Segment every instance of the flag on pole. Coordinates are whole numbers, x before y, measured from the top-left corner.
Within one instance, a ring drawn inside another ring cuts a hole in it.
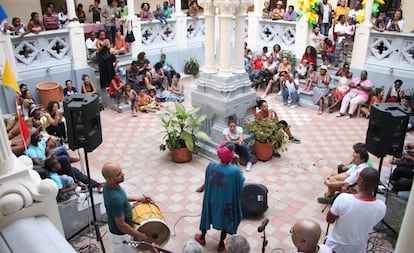
[[[18,110],[17,112],[17,116],[18,116],[20,132],[22,137],[23,143],[25,147],[26,151],[27,149],[27,140],[30,136],[30,132],[22,117],[21,113]]]
[[[21,91],[20,90],[14,74],[12,70],[9,65],[8,61],[6,60],[4,67],[2,83],[7,87],[14,89],[15,91],[21,95]]]
[[[8,16],[7,15],[7,14],[4,9],[2,5],[0,3],[0,23],[1,23],[5,20],[6,20]]]

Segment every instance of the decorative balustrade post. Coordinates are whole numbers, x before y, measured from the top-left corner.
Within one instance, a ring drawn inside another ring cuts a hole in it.
[[[254,11],[248,13],[248,42],[248,47],[253,51],[259,50],[258,49],[259,33],[260,29],[260,25],[259,20],[261,17],[259,10],[260,10],[260,1],[258,0],[254,0]]]
[[[368,49],[369,45],[371,28],[372,28],[371,20],[373,4],[373,0],[367,0],[365,8],[365,19],[363,23],[358,25],[355,31],[355,36],[353,48],[351,64],[351,68],[365,69],[365,64],[368,53]]]
[[[231,35],[232,19],[235,9],[235,8],[239,6],[240,2],[236,0],[215,0],[214,5],[220,9],[219,20],[219,27],[220,32],[219,43],[220,47],[219,64],[219,75],[224,76],[232,76],[231,63],[232,63],[231,58]],[[236,41],[236,43],[241,43],[240,41]]]
[[[175,28],[176,36],[175,36],[178,49],[182,50],[187,48],[187,19],[183,12],[181,10],[181,2],[179,5],[175,5],[177,9],[175,15],[176,19],[176,23]],[[176,1],[176,3],[180,2],[181,1]]]
[[[204,8],[205,26],[205,43],[204,47],[205,55],[205,64],[202,72],[209,73],[216,73],[217,71],[215,64],[216,64],[215,53],[215,38],[216,40],[215,31],[215,8],[212,0],[199,0],[198,3]]]
[[[73,68],[76,69],[86,68],[88,66],[87,61],[87,54],[85,44],[85,40],[84,31],[81,25],[77,20],[73,20],[76,16],[75,9],[74,0],[66,0],[66,2],[68,13],[68,19],[74,21],[70,21],[67,27],[69,31],[69,38],[72,49],[71,51],[72,57]],[[84,46],[78,46],[82,44]]]
[[[309,44],[309,38],[311,33],[313,32],[311,26],[308,21],[306,17],[306,15],[303,15],[300,20],[296,22],[295,49],[295,56],[300,59],[305,51],[306,48]]]
[[[235,33],[234,58],[234,65],[233,72],[237,74],[245,73],[246,72],[244,68],[244,44],[245,34],[246,23],[245,22],[247,7],[253,2],[250,0],[240,0],[240,4],[236,9]]]
[[[124,30],[131,26],[132,24],[132,31],[134,35],[135,39],[135,41],[131,43],[130,44],[130,48],[131,58],[135,60],[138,54],[138,53],[142,51],[142,44],[141,37],[142,39],[141,28],[141,24],[138,20],[137,16],[134,13],[134,0],[127,0],[128,16],[126,21]]]

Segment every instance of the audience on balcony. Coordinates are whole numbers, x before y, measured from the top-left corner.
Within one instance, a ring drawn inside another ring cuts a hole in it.
[[[40,33],[40,32],[45,30],[45,28],[42,21],[40,19],[39,13],[35,12],[32,12],[31,14],[31,18],[27,26],[27,32],[35,33],[36,34]]]
[[[169,2],[167,1],[165,1],[163,2],[163,6],[162,10],[165,18],[167,19],[171,18],[171,13],[172,15],[173,9],[169,6]]]
[[[141,10],[140,15],[141,21],[151,21],[153,18],[153,16],[150,10],[150,7],[149,3],[145,2],[141,4]]]
[[[105,19],[105,29],[106,37],[110,40],[113,45],[114,43],[115,38],[116,22],[116,13],[117,1],[115,0],[108,0],[108,5],[104,6],[102,13],[102,15]]]
[[[124,27],[127,19],[128,13],[128,8],[125,4],[125,0],[119,0],[118,2],[118,6],[116,9],[116,17],[118,18],[120,25],[121,34],[124,34]]]
[[[170,87],[167,87],[168,94],[167,92],[166,97],[166,101],[174,102],[176,101],[180,102],[180,103],[184,101],[185,97],[184,88],[184,86],[181,80],[180,81],[181,76],[179,73],[175,73],[173,76],[172,83]]]
[[[265,1],[264,4],[264,8],[262,10],[262,18],[265,19],[269,19],[270,17],[271,10],[270,7],[270,3],[269,1]]]
[[[96,61],[97,51],[97,47],[96,43],[97,41],[96,37],[96,33],[92,31],[89,35],[89,38],[86,39],[85,43],[88,55],[87,56],[88,59],[94,62]]]
[[[362,1],[358,0],[355,3],[354,8],[350,10],[348,14],[348,18],[350,18],[354,20],[357,20],[357,16],[361,13],[362,9],[361,9],[362,7],[361,2]]]
[[[334,8],[334,15],[333,20],[334,18],[335,25],[339,23],[340,21],[340,16],[343,15],[345,19],[344,21],[344,23],[349,15],[350,9],[347,5],[346,7],[346,0],[339,0],[339,5]]]
[[[83,9],[83,4],[79,3],[77,6],[76,10],[76,14],[77,18],[80,23],[87,23],[87,19],[85,11]]]
[[[46,8],[46,12],[43,16],[43,20],[44,26],[46,30],[54,30],[59,29],[59,18],[57,13],[52,11],[54,10],[50,6]]]
[[[328,70],[327,66],[323,65],[320,67],[320,71],[319,74],[316,74],[315,77],[312,82],[315,87],[313,89],[313,95],[312,100],[314,104],[319,105],[318,113],[320,116],[323,112],[324,106],[327,102],[327,95],[328,95],[330,91],[329,87],[331,80],[331,78],[329,74],[328,75]]]
[[[66,80],[65,82],[65,86],[66,86],[63,90],[64,96],[70,96],[78,93],[77,89],[73,85],[71,80]]]
[[[288,10],[284,15],[283,19],[287,21],[296,21],[297,14],[294,10],[294,6],[293,5],[289,5],[288,8]]]
[[[313,31],[310,35],[309,45],[315,48],[317,53],[320,53],[322,48],[323,48],[323,44],[325,39],[325,36],[320,33],[320,29],[319,25],[318,25],[314,27]]]
[[[401,9],[399,9],[394,12],[394,15],[392,19],[388,21],[387,26],[387,31],[389,31],[402,32],[404,27],[403,13]]]
[[[90,81],[90,77],[86,74],[83,74],[82,77],[82,82],[83,80],[82,87],[82,93],[85,94],[97,94],[97,90],[96,87],[93,82]]]
[[[89,12],[92,12],[92,19],[93,23],[101,22],[101,14],[102,10],[99,6],[100,2],[100,0],[95,0],[93,5],[90,5],[89,8]]]
[[[116,31],[115,39],[115,43],[113,53],[116,55],[122,55],[128,53],[128,44],[126,43],[124,35],[123,36],[120,28],[117,28]]]
[[[367,71],[363,70],[360,75],[360,77],[353,80],[350,84],[350,91],[343,97],[340,109],[340,113],[336,117],[341,117],[346,115],[347,112],[348,114],[345,118],[352,118],[353,115],[358,106],[358,105],[366,103],[368,101],[370,93],[373,87],[373,83],[367,79]]]
[[[190,4],[188,11],[188,16],[193,17],[191,18],[197,19],[199,15],[199,9],[200,9],[196,0],[193,0]]]
[[[328,3],[328,0],[322,0],[322,1],[319,5],[318,11],[319,25],[321,29],[321,34],[325,36],[329,36],[328,35],[329,30],[332,25],[332,21],[333,17],[332,12],[332,7],[330,3]]]
[[[401,98],[405,96],[404,90],[401,88],[403,84],[403,81],[399,79],[398,79],[394,81],[394,86],[390,86],[386,94],[385,98],[385,102],[394,103],[399,103],[401,102]]]
[[[22,36],[27,33],[25,32],[27,31],[26,26],[22,23],[20,18],[18,17],[13,17],[12,19],[12,23],[11,25],[7,25],[7,28],[4,29],[10,31],[12,35],[18,35]]]
[[[164,11],[161,9],[161,5],[160,4],[156,4],[156,8],[153,12],[153,14],[154,18],[158,20],[163,24],[167,24],[167,19],[164,15]]]
[[[59,23],[62,25],[64,25],[68,23],[69,21],[67,9],[66,3],[65,5],[64,3],[61,7],[61,12],[58,13]]]
[[[281,1],[277,1],[276,6],[272,11],[270,15],[271,19],[274,20],[279,20],[283,19],[283,18],[285,14],[285,10],[281,7],[283,7],[283,2]]]
[[[389,16],[388,18],[385,11],[380,11],[376,20],[374,24],[373,29],[377,31],[382,32],[386,31],[387,25],[389,23],[390,19]]]

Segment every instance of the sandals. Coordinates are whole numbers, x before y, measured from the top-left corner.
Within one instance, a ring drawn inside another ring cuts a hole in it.
[[[206,243],[205,239],[201,239],[202,234],[201,236],[201,234],[196,234],[194,238],[200,245],[204,246]]]

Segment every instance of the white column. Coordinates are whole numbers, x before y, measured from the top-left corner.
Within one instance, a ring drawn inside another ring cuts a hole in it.
[[[203,73],[216,73],[217,71],[215,64],[215,38],[216,40],[215,31],[215,9],[212,0],[201,0],[197,2],[204,8],[205,26],[205,65],[203,69]]]
[[[73,21],[68,24],[69,35],[70,43],[72,50],[71,49],[73,69],[74,68],[75,69],[85,68],[88,66],[87,61],[87,54],[85,44],[85,40],[84,31],[82,27],[78,21]]]
[[[368,24],[372,26],[371,22],[372,14],[373,4],[374,0],[366,0],[365,11],[365,18],[363,23],[366,25],[368,25]]]
[[[7,132],[5,124],[3,124],[4,119],[0,107],[0,121],[1,119],[0,128],[0,175],[4,175],[8,173],[13,167],[14,155],[11,150],[11,145],[7,135]]]
[[[370,34],[372,26],[371,21],[371,16],[373,5],[373,0],[367,0],[365,8],[365,21],[361,24],[357,25],[355,32],[355,36],[352,55],[351,68],[364,69],[365,67],[365,63],[368,52],[368,48],[370,40]]]
[[[404,217],[402,223],[398,236],[397,244],[396,245],[394,253],[395,252],[412,252],[412,236],[414,232],[414,191],[411,191],[405,211]]]
[[[175,3],[175,14],[178,15],[176,14],[181,15],[182,13],[181,0],[176,0]]]
[[[69,20],[71,20],[76,17],[75,5],[74,0],[66,0],[67,14]]]
[[[134,34],[135,40],[135,41],[129,44],[130,48],[131,57],[134,61],[137,57],[138,53],[142,51],[142,45],[141,36],[142,38],[141,29],[141,24],[138,19],[136,15],[134,13],[134,0],[127,0],[128,16],[125,25],[124,32],[126,28],[127,30],[130,23],[131,21],[132,23],[132,30]]]
[[[178,49],[182,50],[187,48],[187,17],[181,12],[177,12],[176,15],[176,23],[175,27],[176,37],[177,49]]]
[[[245,29],[246,25],[245,23],[247,7],[247,6],[252,3],[249,1],[245,1],[241,0],[239,6],[236,10],[235,27],[235,34],[234,57],[234,65],[233,72],[237,74],[244,73],[246,72],[244,68],[244,51]]]
[[[259,34],[260,26],[259,19],[261,18],[260,7],[260,0],[254,0],[254,11],[248,13],[248,39],[247,44],[248,42],[248,48],[249,48],[253,51],[257,51],[258,49]]]
[[[311,32],[313,32],[311,27],[308,22],[306,15],[303,15],[301,19],[300,20],[296,22],[295,51],[296,58],[300,58],[308,45],[309,45],[309,39]]]
[[[231,62],[231,39],[232,19],[234,12],[235,8],[237,8],[240,2],[236,0],[216,0],[215,5],[220,8],[219,21],[220,38],[219,46],[220,44],[219,61],[219,75],[228,77],[232,75]]]

